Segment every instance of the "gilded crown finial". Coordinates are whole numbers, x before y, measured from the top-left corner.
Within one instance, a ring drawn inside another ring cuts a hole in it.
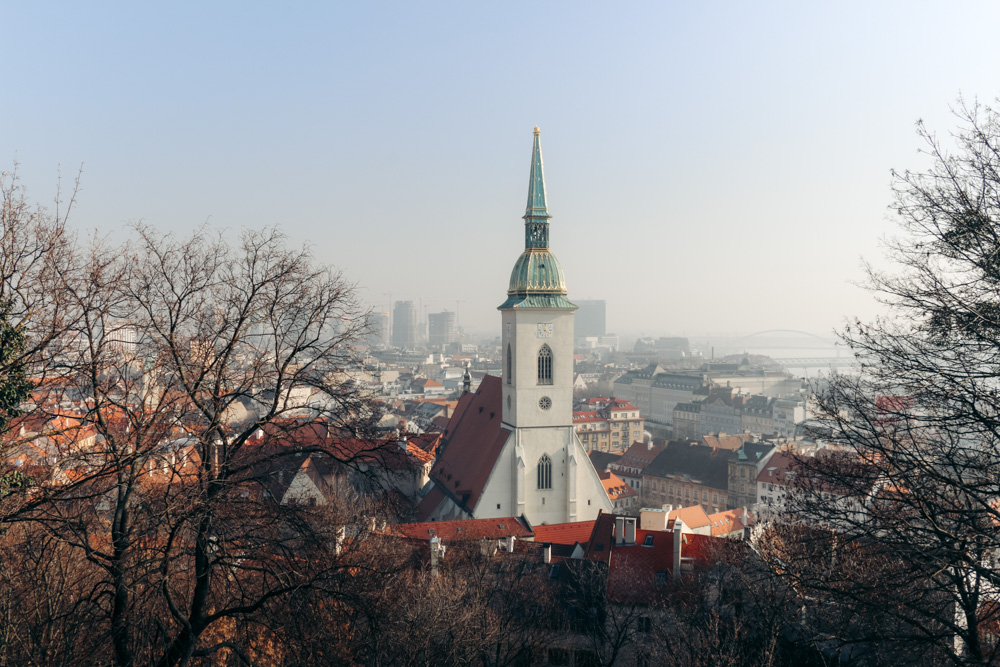
[[[539,126],[535,126],[534,129],[534,134],[536,135],[540,134],[540,130]]]

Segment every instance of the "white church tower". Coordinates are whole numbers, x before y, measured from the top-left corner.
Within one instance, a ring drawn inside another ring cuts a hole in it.
[[[502,425],[513,432],[514,458],[513,482],[518,514],[524,513],[537,523],[578,520],[596,515],[594,491],[593,468],[575,433],[572,419],[574,363],[573,354],[575,305],[568,300],[563,270],[549,247],[549,225],[539,127],[535,127],[525,222],[525,248],[515,264],[510,278],[507,300],[497,308],[502,312],[503,376]],[[581,474],[586,476],[586,488],[580,488]]]
[[[502,312],[504,401],[503,421],[506,426],[516,429],[565,427],[572,430],[574,311],[578,308],[566,298],[567,292],[563,270],[549,247],[549,214],[547,210],[542,157],[540,145],[540,129],[535,127],[525,222],[525,249],[516,262],[510,277],[507,300],[497,308]]]
[[[601,510],[611,512],[613,507],[602,482],[577,435],[572,421],[574,312],[578,308],[568,300],[563,270],[549,248],[549,225],[539,131],[535,127],[525,225],[525,248],[513,267],[505,302],[498,307],[502,316],[503,377],[486,376],[475,393],[464,393],[443,434],[443,444],[429,474],[433,484],[417,507],[417,516],[424,521],[476,518],[522,517],[534,525],[593,520]]]

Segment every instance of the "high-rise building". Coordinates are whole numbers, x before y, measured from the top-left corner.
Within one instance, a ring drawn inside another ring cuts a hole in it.
[[[417,344],[417,312],[413,301],[397,301],[394,306],[393,313],[391,342],[393,347],[402,348],[415,348]]]
[[[117,359],[134,359],[139,338],[139,330],[137,326],[131,323],[119,321],[109,325],[105,333],[105,343],[110,354]]]
[[[578,306],[575,316],[575,335],[580,338],[605,336],[606,332],[606,300],[579,300],[575,302]]]
[[[456,313],[448,311],[444,311],[440,313],[434,313],[428,314],[428,343],[431,348],[438,348],[448,345],[456,340]]]
[[[370,347],[388,347],[389,343],[389,312],[373,312],[370,319],[371,330],[367,338],[367,342]]]

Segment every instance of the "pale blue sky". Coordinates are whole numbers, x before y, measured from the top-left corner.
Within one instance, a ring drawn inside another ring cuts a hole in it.
[[[920,117],[944,135],[955,125],[948,111],[959,94],[991,103],[1000,91],[1000,4],[991,2],[469,3],[79,3],[0,0],[0,51],[3,55],[0,158],[6,170],[17,157],[23,180],[36,200],[51,200],[58,164],[65,174],[86,163],[74,225],[116,234],[135,219],[182,233],[206,221],[227,229],[276,225],[360,284],[367,301],[421,297],[431,312],[460,305],[460,323],[475,330],[496,330],[510,269],[523,246],[522,221],[533,125],[541,125],[552,222],[552,245],[566,272],[571,298],[606,298],[610,327],[622,333],[729,333],[788,327],[826,333],[852,314],[870,318],[877,310],[867,295],[849,283],[860,278],[859,257],[879,258],[879,237],[893,229],[887,218],[889,169],[922,166],[913,124]]]

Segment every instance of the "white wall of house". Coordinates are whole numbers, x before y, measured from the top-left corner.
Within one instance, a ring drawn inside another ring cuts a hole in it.
[[[300,468],[294,476],[281,500],[281,505],[293,504],[306,505],[310,504],[321,505],[326,504],[326,500],[322,492],[314,483],[304,469]]]

